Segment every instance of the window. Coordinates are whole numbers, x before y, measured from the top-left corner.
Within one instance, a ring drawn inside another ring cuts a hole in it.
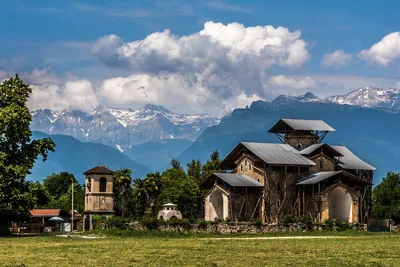
[[[278,200],[277,203],[277,207],[280,208],[280,200]]]
[[[277,186],[277,191],[280,192],[280,183],[278,181]]]
[[[320,160],[320,169],[324,168],[323,167],[323,160]]]
[[[241,166],[241,171],[243,171],[243,165],[239,165]]]
[[[247,166],[247,160],[245,160],[245,166]]]
[[[107,183],[107,179],[103,177],[101,179],[100,177],[99,192],[106,192]]]
[[[249,165],[249,170],[251,170],[252,166],[251,162]]]

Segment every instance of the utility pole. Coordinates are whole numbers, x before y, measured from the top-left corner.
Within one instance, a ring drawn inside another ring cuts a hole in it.
[[[71,234],[73,231],[74,215],[74,177],[72,177],[72,205],[71,220]]]

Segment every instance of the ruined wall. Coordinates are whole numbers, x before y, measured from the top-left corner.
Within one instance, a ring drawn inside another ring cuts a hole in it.
[[[322,154],[321,154],[317,156],[310,159],[317,165],[310,167],[310,174],[325,171],[334,171],[335,169],[335,161],[326,156]]]

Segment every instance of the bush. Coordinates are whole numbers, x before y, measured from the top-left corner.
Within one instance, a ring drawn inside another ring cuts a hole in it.
[[[326,219],[324,222],[324,224],[327,230],[332,230],[334,225],[333,221],[329,219]]]
[[[146,229],[151,231],[153,230],[157,230],[159,226],[160,225],[161,225],[166,222],[162,221],[161,221],[156,218],[152,217],[144,217],[140,220],[140,224],[145,227],[146,227]]]
[[[165,221],[166,226],[167,225],[171,225],[169,226],[177,227],[181,226],[183,228],[187,230],[191,228],[191,225],[188,219],[171,219],[167,221]]]
[[[288,225],[286,224],[292,223],[296,220],[290,215],[285,215],[282,220],[282,223]]]
[[[257,226],[255,227],[261,228],[262,224],[263,226],[263,221],[262,223],[261,219],[257,219],[255,220],[250,224]]]
[[[203,219],[202,219],[198,221],[198,227],[201,229],[206,229],[207,227],[207,222]]]
[[[119,229],[123,230],[127,229],[127,225],[126,224],[130,222],[130,218],[119,217],[117,216],[111,216],[113,217],[109,217],[105,222],[106,224],[106,228],[111,229]]]
[[[308,224],[306,225],[312,224],[312,218],[310,216],[306,215],[299,215],[301,216],[297,216],[295,219],[295,220],[297,223],[301,223]]]
[[[233,225],[233,223],[231,219],[230,218],[226,218],[224,221],[225,224],[229,225]]]
[[[341,219],[334,219],[333,224],[335,225],[336,229],[336,230],[343,231],[347,230],[351,228],[348,222]]]

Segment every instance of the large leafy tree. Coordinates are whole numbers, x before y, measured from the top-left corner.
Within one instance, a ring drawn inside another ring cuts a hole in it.
[[[114,172],[114,184],[113,188],[114,194],[114,202],[115,204],[114,208],[116,212],[116,215],[120,215],[123,217],[130,215],[129,212],[132,203],[132,179],[131,177],[132,171],[126,168],[122,168]]]
[[[161,206],[166,203],[171,202],[177,205],[183,216],[193,218],[197,217],[199,208],[198,201],[199,196],[200,192],[198,182],[192,177],[187,175],[182,169],[170,168],[165,171],[162,175],[163,188],[160,195],[158,199],[158,209],[161,209]]]
[[[26,104],[32,89],[27,85],[16,75],[16,76],[6,80],[0,84],[0,223],[4,224],[11,214],[24,213],[32,206],[31,195],[25,181],[26,177],[30,172],[39,156],[42,156],[43,160],[47,160],[48,151],[54,151],[55,144],[50,138],[46,138],[39,140],[31,140],[31,136],[30,125],[32,117]]]
[[[142,216],[146,213],[147,215],[154,216],[155,212],[155,207],[157,203],[158,198],[163,188],[163,183],[159,172],[153,173],[148,173],[145,179],[134,179],[134,188],[133,197],[135,201],[136,205],[135,210],[136,216]]]
[[[192,159],[192,161],[187,164],[188,169],[187,170],[187,175],[193,178],[194,179],[200,184],[202,180],[202,165],[200,161],[201,160],[196,160]]]
[[[72,180],[74,183],[74,208],[80,212],[84,210],[84,186],[78,183],[78,182],[72,173],[64,172],[57,173],[59,174],[54,173],[46,177],[43,181],[43,185],[46,190],[50,196],[50,202],[45,207],[52,208],[58,208],[64,210],[71,210],[72,188]]]
[[[382,182],[373,189],[372,196],[372,213],[373,217],[378,218],[391,218],[400,217],[400,173],[389,172],[386,177],[382,179]]]

